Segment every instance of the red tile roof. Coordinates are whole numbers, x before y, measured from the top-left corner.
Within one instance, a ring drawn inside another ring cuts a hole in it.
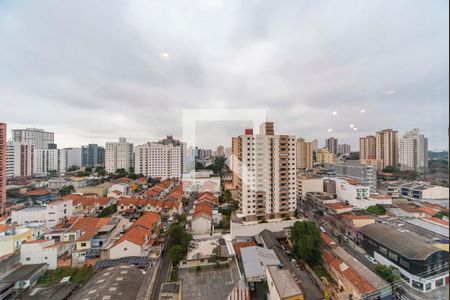
[[[361,220],[372,219],[374,218],[368,215],[361,215],[345,214],[340,215],[345,219],[352,220]]]
[[[139,226],[133,226],[122,235],[122,237],[114,243],[114,246],[119,244],[124,241],[128,241],[140,246],[144,245],[146,241],[151,234],[151,231],[143,227]]]
[[[354,207],[350,205],[345,205],[341,203],[327,203],[329,204],[325,204],[324,206],[329,208],[338,210],[339,209],[348,209]]]
[[[241,249],[244,248],[249,247],[256,246],[256,243],[251,241],[252,242],[238,242],[233,245],[233,246],[235,250],[236,256],[239,257],[241,256]]]
[[[145,206],[148,202],[148,200],[147,199],[135,198],[120,198],[118,201],[118,205],[124,205],[129,206],[127,205],[141,206]]]
[[[438,218],[432,217],[428,217],[430,218],[426,218],[424,219],[430,222],[438,224],[448,228],[449,226],[449,222],[444,220],[442,220]]]
[[[39,196],[48,195],[51,193],[48,190],[44,189],[35,189],[37,190],[32,190],[25,193],[25,195],[30,196]]]
[[[94,236],[97,234],[97,230],[101,228],[102,226],[107,224],[110,220],[109,216],[105,218],[85,217],[81,217],[83,218],[78,218],[71,227],[69,231],[74,232],[80,230],[82,235],[81,236],[77,241],[85,241],[89,240]]]
[[[151,230],[160,224],[161,220],[161,219],[160,215],[153,212],[149,212],[145,213],[133,223],[132,227],[136,226],[140,226],[145,228],[149,230]]]

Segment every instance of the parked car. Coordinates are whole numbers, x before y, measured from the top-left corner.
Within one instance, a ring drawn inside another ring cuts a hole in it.
[[[377,261],[372,257],[368,255],[365,255],[365,258],[370,262],[375,265],[376,263],[377,265]]]
[[[326,231],[324,227],[320,226],[320,230],[324,233],[326,233]]]

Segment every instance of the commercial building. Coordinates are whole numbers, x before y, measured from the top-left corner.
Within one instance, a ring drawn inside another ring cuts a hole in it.
[[[42,129],[30,128],[25,129],[12,129],[12,137],[13,141],[22,142],[26,142],[33,146],[36,149],[47,149],[54,148],[54,132],[47,132]]]
[[[73,205],[72,200],[58,200],[50,202],[44,206],[38,206],[28,207],[18,210],[13,210],[11,214],[11,223],[14,225],[22,225],[32,223],[45,223],[46,228],[51,228],[62,222],[64,220],[72,216],[73,210]]]
[[[134,163],[133,150],[134,146],[132,143],[128,143],[125,138],[121,137],[118,142],[107,142],[105,148],[105,171],[111,173],[115,173],[117,169],[124,169],[127,171],[132,167],[134,167]]]
[[[323,178],[317,177],[311,177],[301,173],[297,175],[298,180],[297,189],[297,198],[300,199],[304,198],[308,192],[323,192],[324,185]]]
[[[297,168],[300,169],[312,169],[313,167],[313,143],[311,142],[306,142],[303,138],[299,138],[298,140],[297,138],[297,151],[296,155],[297,161]]]
[[[0,123],[0,207],[0,214],[1,216],[5,215],[6,211],[6,178],[7,172],[6,174],[7,146],[7,125],[4,123]]]
[[[377,170],[376,166],[372,165],[367,165],[361,164],[357,161],[349,161],[345,162],[336,163],[335,167],[335,171],[337,176],[346,178],[356,180],[370,187],[370,193],[373,194],[377,192]]]
[[[282,218],[293,214],[296,208],[296,140],[295,136],[274,134],[274,127],[272,122],[267,122],[260,125],[260,134],[253,134],[253,130],[246,130],[244,134],[236,138],[238,166],[237,171],[232,171],[238,174],[238,194],[239,210],[243,217],[248,221]]]
[[[376,159],[376,137],[374,136],[367,136],[365,137],[361,137],[360,140],[360,159],[363,160],[372,160]]]
[[[325,148],[318,150],[316,154],[316,162],[323,165],[326,164],[331,164],[335,162],[336,158],[335,154],[331,152],[326,148]]]
[[[377,205],[388,205],[392,204],[392,197],[375,196],[371,196],[370,189],[369,185],[364,185],[358,181],[350,179],[338,178],[331,179],[336,182],[336,194],[338,199],[342,201],[347,202],[351,205],[360,209],[365,209],[371,206]]]
[[[360,228],[363,238],[363,246],[366,251],[380,263],[386,265],[396,267],[399,271],[403,280],[412,287],[423,292],[428,292],[435,289],[449,284],[449,275],[448,262],[449,256],[448,251],[442,250],[435,246],[436,241],[432,240],[428,240],[409,230],[401,230],[393,226],[379,223],[375,223]]]
[[[327,148],[328,149],[330,153],[332,153],[336,155],[338,154],[338,140],[336,138],[332,137],[331,137],[327,139],[326,138],[325,144],[325,148]]]
[[[376,133],[376,159],[381,160],[382,168],[389,166],[398,166],[398,132],[391,129],[386,129]]]
[[[89,144],[81,147],[82,167],[89,167],[104,166],[105,164],[105,148],[101,147],[96,144]]]
[[[414,129],[405,133],[400,140],[399,147],[399,161],[401,170],[406,171],[413,171],[425,174],[428,168],[428,139],[421,134],[419,129]]]
[[[438,200],[439,199],[449,199],[449,188],[447,187],[437,186],[431,185],[427,183],[417,182],[413,182],[409,183],[406,183],[398,185],[392,185],[387,188],[392,192],[399,189],[401,196],[407,198],[421,200],[434,199]]]
[[[172,144],[154,143],[150,142],[145,144],[136,146],[135,151],[135,172],[138,174],[142,174],[148,177],[157,177],[163,180],[169,178],[174,178],[181,179],[183,172],[183,147],[181,144],[177,145]]]

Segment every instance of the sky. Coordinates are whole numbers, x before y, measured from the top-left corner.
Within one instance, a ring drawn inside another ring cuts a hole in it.
[[[444,0],[429,1],[413,0],[348,1],[254,0],[129,0],[109,1],[85,0],[63,1],[54,0],[28,1],[0,0],[0,122],[7,122],[9,128],[36,127],[55,132],[55,140],[59,147],[74,147],[89,143],[103,144],[123,136],[136,144],[159,140],[169,133],[181,139],[183,114],[186,109],[265,109],[267,120],[275,122],[275,133],[296,135],[310,140],[316,138],[322,146],[326,138],[332,136],[358,149],[358,138],[386,128],[398,129],[400,134],[417,127],[429,138],[429,149],[448,149],[449,69],[449,2]],[[220,144],[230,147],[231,137],[242,133],[245,128],[252,126],[250,113],[249,120],[200,121],[196,128],[196,140],[199,147],[214,148]]]

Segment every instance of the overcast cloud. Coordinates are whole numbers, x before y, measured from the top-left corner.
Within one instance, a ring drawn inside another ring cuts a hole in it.
[[[268,119],[275,122],[276,132],[323,140],[331,135],[356,147],[360,136],[371,134],[380,129],[393,128],[402,132],[418,127],[428,136],[431,149],[448,148],[449,59],[448,1],[383,1],[215,0],[187,1],[183,0],[57,1],[0,1],[0,121],[7,122],[10,128],[36,127],[55,132],[57,144],[62,147],[112,141],[123,135],[136,143],[157,140],[170,133],[180,138],[182,110],[188,108],[267,108]],[[199,145],[209,147],[231,143],[231,136],[241,133],[246,122],[203,123],[198,125]],[[349,128],[352,123],[359,131]]]

